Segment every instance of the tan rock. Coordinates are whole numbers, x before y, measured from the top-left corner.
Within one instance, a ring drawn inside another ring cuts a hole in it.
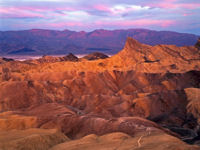
[[[59,144],[50,149],[51,150],[78,150],[82,149],[87,150],[91,150],[95,149],[96,150],[104,150],[102,149],[111,150],[117,149],[120,150],[170,150],[198,150],[200,147],[198,146],[194,146],[188,145],[180,140],[172,136],[162,133],[155,131],[150,131],[152,132],[146,131],[148,132],[142,132],[138,134],[133,137],[128,136],[127,134],[121,133],[113,133],[101,136],[100,137],[95,135],[89,135],[79,140],[70,141],[65,143]]]
[[[47,150],[53,146],[58,144],[69,140],[65,135],[59,132],[58,132],[54,129],[49,130],[39,129],[28,129],[26,130],[21,130],[5,131],[1,131],[0,134],[0,149],[3,150]]]
[[[27,129],[31,128],[36,127],[37,119],[36,117],[32,116],[28,116],[18,115],[17,112],[13,112],[9,111],[10,112],[6,112],[0,113],[0,132],[2,131],[14,129],[21,129],[19,130]]]

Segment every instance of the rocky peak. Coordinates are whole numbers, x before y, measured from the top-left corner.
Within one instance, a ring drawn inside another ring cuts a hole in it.
[[[128,37],[126,41],[125,47],[123,48],[128,49],[132,49],[139,48],[144,44],[142,44],[138,41],[130,37]]]
[[[65,61],[78,61],[78,56],[77,58],[74,54],[70,53],[66,56],[64,57],[63,57]]]
[[[124,49],[117,54],[122,60],[124,64],[124,60],[128,61],[127,62],[127,65],[131,63],[130,62],[134,63],[134,64],[139,62],[143,62],[145,61],[144,58],[146,54],[146,52],[153,46],[143,44],[136,40],[130,37],[128,37],[125,44]],[[148,59],[148,56],[147,57]]]

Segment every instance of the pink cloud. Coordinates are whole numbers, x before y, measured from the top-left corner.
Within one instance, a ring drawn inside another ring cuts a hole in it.
[[[133,20],[116,21],[108,22],[102,21],[98,21],[97,20],[96,25],[101,26],[107,25],[118,26],[127,27],[132,26],[143,27],[147,27],[152,25],[165,28],[165,27],[169,27],[175,25],[176,23],[175,21],[171,20],[159,20],[145,19],[141,19],[139,20],[135,20],[131,21]]]
[[[16,8],[23,10],[34,11],[38,12],[53,11],[60,10],[60,11],[62,10],[65,11],[63,10],[68,11],[73,11],[78,10],[72,7],[64,6],[54,7],[46,5],[47,6],[43,5],[40,5],[42,6],[25,6],[13,7]]]
[[[80,22],[62,22],[54,23],[50,23],[44,22],[46,23],[36,23],[26,24],[26,26],[23,25],[25,24],[17,24],[14,26],[20,28],[24,28],[24,27],[29,29],[36,28],[40,28],[42,27],[44,29],[68,29],[79,27],[87,27],[87,25]]]
[[[182,3],[177,1],[179,0],[164,0],[157,3],[149,3],[146,5],[153,7],[158,7],[168,9],[184,8],[187,9],[195,9],[200,8],[200,3],[193,3],[187,2],[189,3]]]
[[[96,4],[98,5],[94,5],[93,8],[97,10],[103,11],[110,12],[110,8],[108,6],[101,4]]]
[[[178,4],[180,5],[177,4],[178,7],[179,5],[179,8],[194,9],[200,8],[200,3],[196,4],[192,3],[188,3],[186,4]]]
[[[1,18],[21,18],[30,17],[28,18],[38,17],[45,18],[45,15],[40,13],[34,12],[29,11],[18,8],[13,7],[3,8],[5,7],[0,7]]]
[[[34,7],[21,6],[19,7],[0,7],[0,17],[3,18],[34,18],[34,17],[47,19],[49,18],[63,16],[67,15],[61,12],[63,11],[61,10],[66,11],[72,11],[75,9],[66,7],[62,9],[63,8],[59,8],[53,9],[46,7],[48,6],[36,7],[38,8]]]
[[[99,28],[112,26],[113,27],[126,27],[124,28],[131,27],[144,27],[155,26],[164,28],[172,26],[176,24],[176,22],[169,20],[153,20],[149,19],[145,20],[146,19],[140,19],[142,20],[138,20],[130,21],[132,20],[124,21],[97,21],[92,24],[92,25],[89,23],[75,22],[66,22],[50,23],[46,23],[34,25],[34,27],[40,26],[54,28],[64,29],[65,28],[74,28],[78,27],[91,28]]]
[[[84,23],[78,22],[62,22],[58,23],[49,23],[48,25],[49,27],[58,28],[68,27],[81,26],[81,27],[86,25],[82,24]]]
[[[184,13],[183,16],[191,16],[195,14],[196,13]]]

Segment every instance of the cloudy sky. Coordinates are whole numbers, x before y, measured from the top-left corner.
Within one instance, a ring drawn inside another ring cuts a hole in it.
[[[62,30],[66,29],[78,31],[84,30],[85,31],[91,31],[95,29],[117,29],[140,28],[144,28],[158,30],[168,30],[188,33],[192,33],[200,35],[200,0],[0,0],[0,30],[4,31],[7,30],[15,30],[34,29],[38,28],[43,29],[55,29]]]

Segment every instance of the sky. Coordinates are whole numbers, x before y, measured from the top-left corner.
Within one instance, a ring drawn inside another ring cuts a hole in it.
[[[97,29],[108,29],[110,30],[119,29],[142,28],[156,30],[164,30],[195,34],[200,35],[200,0],[0,0],[0,31],[15,30],[40,29],[46,29],[63,30],[67,29],[77,31],[91,31]]]

